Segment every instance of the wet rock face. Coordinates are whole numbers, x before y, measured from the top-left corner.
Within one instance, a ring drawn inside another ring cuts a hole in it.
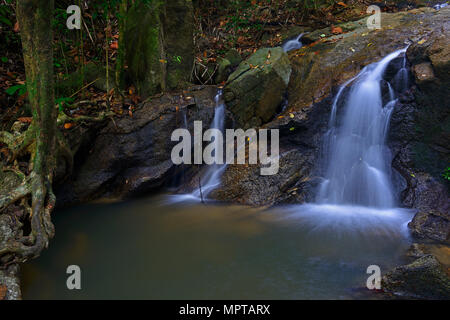
[[[428,210],[426,211],[420,211],[408,225],[412,231],[414,236],[421,238],[427,238],[439,241],[446,242],[450,243],[450,214],[443,212],[435,210]]]
[[[224,201],[231,201],[246,205],[257,206],[268,206],[281,203],[300,203],[314,201],[316,189],[320,180],[317,175],[318,165],[317,160],[319,155],[322,137],[326,130],[331,106],[331,99],[325,99],[312,108],[306,109],[292,117],[279,118],[267,124],[264,128],[271,129],[278,129],[280,134],[280,149],[279,172],[271,176],[260,176],[260,165],[229,165],[222,177],[222,185],[209,196]]]
[[[280,178],[270,177],[270,183],[281,185],[293,178],[294,182],[295,195],[265,185],[256,169],[230,165],[223,176],[224,186],[215,193],[220,200],[231,200],[253,205],[269,205],[287,201],[303,203],[306,199],[311,200],[319,174],[317,170],[322,136],[326,129],[332,100],[339,86],[359,72],[366,65],[378,61],[388,54],[405,47],[413,41],[407,52],[408,62],[407,67],[411,69],[409,81],[413,88],[405,92],[398,92],[399,98],[392,117],[388,142],[393,154],[394,175],[399,192],[399,202],[408,207],[414,207],[425,213],[435,210],[443,214],[448,212],[448,190],[441,176],[443,170],[450,162],[448,149],[450,145],[448,133],[449,124],[448,91],[450,87],[448,80],[448,50],[450,7],[437,11],[429,7],[391,14],[382,13],[382,30],[372,31],[367,28],[365,19],[347,23],[343,28],[347,33],[331,36],[320,30],[304,36],[305,46],[288,54],[292,71],[288,87],[289,102],[284,111],[263,127],[280,129],[280,146],[288,154],[296,154],[295,161],[293,156],[286,157],[285,165],[295,168],[292,172],[280,170]],[[227,99],[229,109],[244,119],[249,116],[244,110],[254,110],[254,108],[239,110],[233,91]],[[393,61],[386,71],[385,77],[387,81],[393,80],[404,61],[402,57]],[[418,74],[426,74],[422,79],[412,77]],[[259,121],[249,123],[258,127]],[[239,96],[245,96],[246,91],[242,90]],[[308,42],[317,42],[312,46],[308,46]],[[256,190],[262,194],[256,196]],[[284,156],[281,152],[281,162]]]
[[[427,34],[419,41],[408,48],[407,55],[410,63],[415,85],[406,93],[402,95],[392,116],[390,135],[390,143],[394,156],[393,166],[403,177],[406,183],[401,196],[401,200],[404,205],[418,209],[418,213],[409,226],[416,237],[423,239],[430,239],[445,242],[449,242],[450,226],[450,210],[449,183],[443,179],[442,174],[444,170],[450,163],[450,108],[448,108],[448,98],[450,94],[450,26],[445,22],[437,29]]]
[[[266,48],[260,49],[256,52],[247,60],[241,63],[228,79],[224,91],[224,99],[227,105],[229,111],[233,112],[237,127],[245,129],[251,127],[259,126],[271,120],[276,113],[281,104],[288,85],[291,73],[291,68],[287,54],[279,47],[275,48]]]
[[[107,123],[97,134],[90,144],[88,149],[80,150],[79,161],[76,165],[76,169],[71,179],[57,187],[57,205],[62,206],[95,199],[102,197],[126,197],[139,195],[159,188],[169,181],[177,169],[171,160],[172,147],[178,142],[171,142],[172,132],[176,129],[185,127],[187,122],[189,130],[193,132],[193,120],[203,121],[204,126],[209,125],[214,114],[214,98],[218,89],[214,87],[207,87],[202,90],[189,91],[184,99],[181,93],[177,95],[166,95],[143,104],[133,113],[133,117],[126,116]]]
[[[396,268],[384,276],[382,280],[382,289],[387,292],[393,293],[397,295],[413,298],[436,299],[450,299],[450,279],[449,275],[444,268],[434,256],[430,254],[421,257],[410,264]]]

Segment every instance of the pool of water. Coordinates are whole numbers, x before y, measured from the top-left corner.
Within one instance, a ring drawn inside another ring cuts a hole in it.
[[[171,203],[166,196],[110,204],[89,204],[54,213],[56,236],[41,257],[23,266],[23,295],[25,299],[350,299],[367,297],[365,287],[367,277],[366,270],[369,265],[379,265],[382,272],[404,262],[401,258],[410,244],[406,223],[412,218],[412,213],[405,210],[375,210],[365,208],[309,205],[281,207],[264,210],[230,205],[183,202]],[[81,269],[82,290],[68,290],[66,286],[66,267],[77,264]]]

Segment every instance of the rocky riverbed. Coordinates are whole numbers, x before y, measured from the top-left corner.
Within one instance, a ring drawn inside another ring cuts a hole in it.
[[[329,28],[313,31],[303,36],[303,48],[286,53],[280,48],[262,48],[248,59],[235,66],[223,89],[227,110],[227,127],[247,126],[280,130],[280,172],[273,176],[260,176],[259,165],[229,165],[223,174],[221,186],[212,192],[211,197],[221,201],[260,207],[313,201],[322,172],[318,162],[320,156],[322,137],[326,130],[333,99],[340,86],[360,72],[367,65],[377,61],[393,51],[407,47],[406,56],[394,60],[386,72],[386,81],[392,80],[403,63],[408,71],[405,87],[394,88],[400,97],[395,105],[390,124],[388,144],[392,152],[392,174],[395,178],[398,201],[403,207],[416,209],[417,213],[408,226],[417,241],[410,256],[411,263],[395,269],[383,278],[383,289],[387,292],[408,297],[438,299],[450,297],[450,278],[448,257],[450,241],[450,217],[449,182],[442,178],[442,172],[450,162],[450,110],[448,102],[450,95],[450,7],[439,10],[424,8],[395,13],[382,13],[380,30],[369,30],[364,19],[336,26],[342,29],[343,33],[333,34]],[[175,166],[169,157],[174,144],[169,137],[175,128],[187,128],[192,132],[195,119],[210,124],[214,114],[214,99],[219,89],[215,86],[195,86],[187,90],[152,97],[142,104],[130,117],[93,125],[76,127],[77,134],[71,136],[70,145],[76,150],[74,171],[68,180],[60,179],[56,186],[58,206],[62,207],[102,198],[120,199],[149,194],[174,186],[185,192],[197,187],[197,177],[205,169],[197,166]],[[5,235],[16,231],[11,229],[1,233]]]

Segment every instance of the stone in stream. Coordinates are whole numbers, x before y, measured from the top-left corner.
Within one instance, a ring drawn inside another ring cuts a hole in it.
[[[106,121],[100,126],[95,127],[95,133],[87,131],[83,133],[89,138],[72,140],[70,145],[76,145],[78,150],[75,156],[75,166],[74,173],[69,180],[58,183],[55,187],[59,207],[100,198],[120,198],[140,195],[162,188],[178,173],[179,168],[172,163],[171,156],[172,147],[177,143],[171,141],[172,132],[177,129],[186,127],[193,132],[193,120],[199,120],[210,124],[214,114],[216,87],[211,86],[202,88],[194,88],[185,92],[185,99],[180,91],[177,95],[167,94],[144,103],[135,110],[132,117],[126,116],[110,121]]]
[[[246,128],[259,126],[269,121],[273,118],[281,104],[290,79],[291,72],[291,68],[288,57],[281,47],[274,48],[264,48],[257,51],[248,59],[240,64],[238,68],[231,74],[224,89],[224,99],[227,107],[233,114],[238,128]]]
[[[429,254],[421,257],[410,264],[398,267],[385,275],[382,279],[382,291],[389,292],[401,296],[409,298],[434,299],[450,299],[450,279],[449,274],[434,255]]]
[[[217,83],[221,83],[227,80],[230,75],[238,66],[241,63],[242,59],[240,55],[237,51],[236,49],[232,49],[227,52],[223,58],[218,58],[217,69],[217,73],[215,77],[215,82]]]
[[[449,96],[449,25],[450,11],[448,7],[437,11],[431,8],[422,8],[405,12],[391,13],[382,13],[383,29],[378,31],[367,30],[366,18],[345,24],[343,28],[347,33],[327,37],[312,46],[306,46],[289,54],[292,71],[288,88],[289,103],[285,111],[264,126],[280,129],[281,158],[295,150],[305,159],[299,169],[297,165],[299,160],[289,156],[286,160],[280,159],[280,178],[270,178],[272,184],[283,184],[291,180],[290,187],[283,190],[265,187],[269,183],[258,177],[258,169],[229,166],[223,176],[223,181],[230,182],[215,192],[220,200],[239,200],[241,204],[260,205],[271,205],[283,202],[301,202],[311,198],[311,189],[320,175],[317,169],[322,137],[326,130],[332,99],[340,85],[360,72],[362,68],[411,43],[407,53],[408,60],[407,67],[414,69],[417,64],[430,63],[435,78],[423,82],[417,81],[417,86],[410,80],[411,88],[400,95],[392,113],[388,142],[393,154],[394,180],[400,202],[405,206],[421,209],[433,209],[443,213],[448,206],[448,192],[441,174],[450,161],[449,109],[447,100]],[[248,117],[254,112],[249,103],[239,104],[233,93],[226,99],[235,116]],[[392,82],[403,61],[402,57],[392,62],[386,71],[386,79]],[[303,37],[302,41],[306,41],[320,32],[312,32]],[[420,194],[436,194],[428,200]],[[239,95],[245,102],[246,95],[243,91]],[[290,173],[288,168],[298,168]],[[259,121],[250,125],[259,125]],[[255,198],[256,190],[260,192]]]

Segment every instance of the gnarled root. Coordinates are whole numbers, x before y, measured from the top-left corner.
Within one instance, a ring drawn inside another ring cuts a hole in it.
[[[50,182],[48,179],[36,174],[33,172],[24,184],[20,185],[12,194],[15,196],[7,197],[9,196],[0,197],[0,203],[2,208],[20,199],[20,197],[27,197],[31,192],[32,198],[32,203],[30,212],[31,232],[29,236],[18,239],[10,240],[5,247],[0,248],[0,260],[6,261],[5,265],[24,262],[30,259],[38,257],[43,249],[48,247],[49,240],[54,236],[55,231],[50,214],[56,202],[56,198],[52,190]]]

